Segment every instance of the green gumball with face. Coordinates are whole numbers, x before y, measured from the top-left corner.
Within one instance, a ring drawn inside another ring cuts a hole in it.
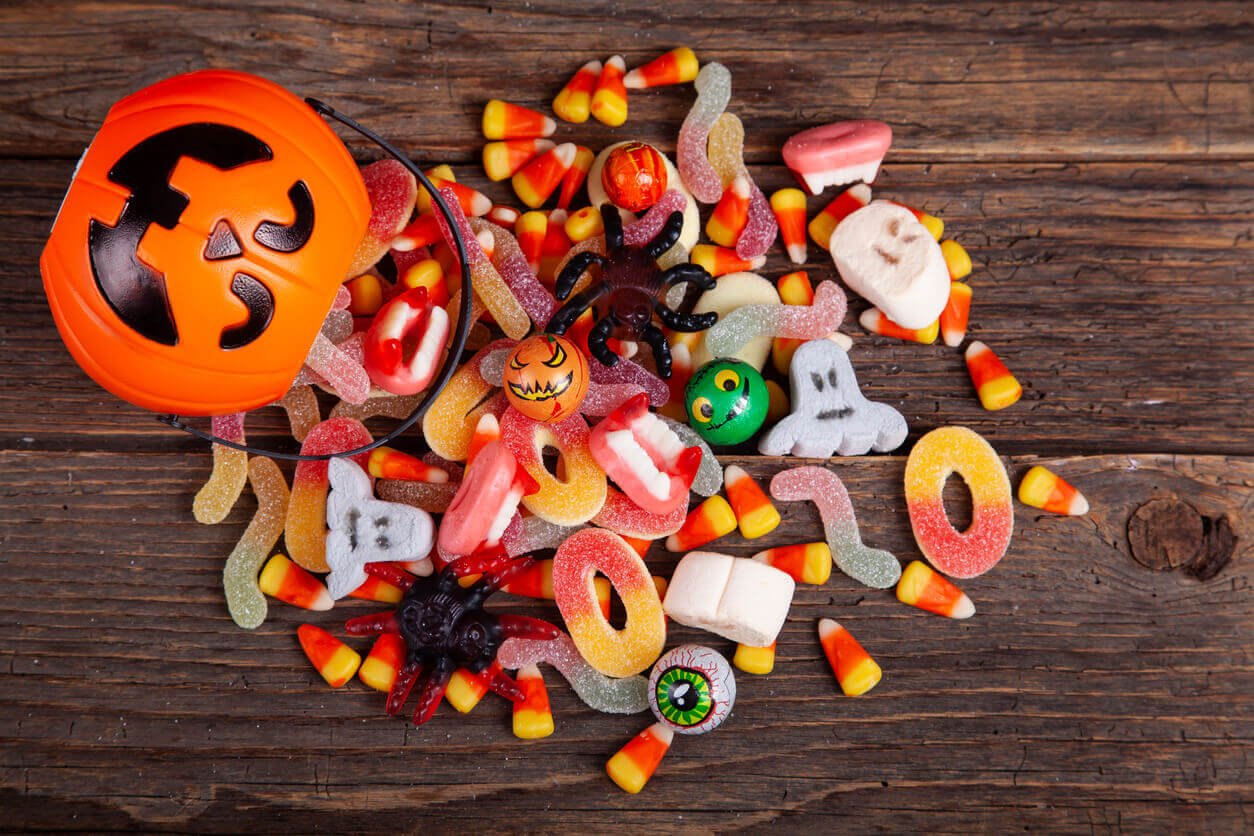
[[[762,375],[748,363],[734,359],[716,359],[704,365],[693,374],[685,388],[685,404],[688,423],[707,442],[718,445],[734,445],[748,440],[760,429],[768,412],[769,394]]]

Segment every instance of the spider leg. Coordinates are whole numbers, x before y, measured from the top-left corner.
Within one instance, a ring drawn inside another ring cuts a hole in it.
[[[718,314],[714,312],[686,314],[673,310],[659,300],[655,304],[655,311],[662,322],[666,327],[674,331],[689,332],[695,332],[707,329],[713,326],[718,320]]]
[[[487,688],[513,702],[518,702],[524,699],[525,695],[521,688],[514,679],[509,676],[498,664],[494,663],[485,673],[491,677],[486,680]]]
[[[621,214],[615,205],[608,201],[600,206],[606,244],[608,254],[620,249],[624,247],[622,220]]]
[[[377,635],[386,633],[391,634],[400,634],[399,624],[393,611],[371,614],[349,619],[345,624],[345,631],[351,635]]]
[[[660,278],[663,286],[669,287],[674,284],[685,282],[691,282],[697,284],[702,290],[712,290],[716,285],[716,281],[703,266],[691,263],[682,263],[673,266],[662,273]]]
[[[548,333],[559,335],[564,334],[580,315],[594,303],[607,290],[602,283],[588,288],[575,295],[565,302],[561,308],[553,314],[545,328]]]
[[[650,258],[655,260],[674,246],[679,239],[685,218],[681,212],[676,211],[671,213],[660,231],[649,243],[646,250]]]
[[[497,616],[504,638],[512,638],[545,640],[555,638],[560,634],[559,629],[545,621],[529,617],[507,614]]]
[[[670,378],[672,370],[672,360],[669,345],[663,332],[653,324],[649,323],[645,327],[641,334],[642,339],[649,344],[652,349],[658,376],[664,380]]]
[[[589,350],[595,359],[605,366],[612,367],[619,361],[619,356],[607,346],[607,338],[619,322],[612,311],[607,311],[604,317],[598,321],[590,330],[587,341]]]
[[[579,253],[572,257],[556,278],[555,285],[556,299],[563,300],[570,294],[581,275],[593,264],[604,267],[606,259],[599,254],[591,251],[587,251]]]
[[[363,568],[366,573],[385,582],[407,591],[416,581],[415,577],[394,564],[385,562],[366,563]]]
[[[444,694],[453,671],[453,665],[445,656],[434,666],[424,685],[413,718],[414,725],[421,725],[432,717]]]
[[[530,558],[524,557],[512,560],[505,556],[504,561],[500,561],[490,566],[486,566],[481,570],[485,575],[468,589],[465,598],[465,605],[472,608],[479,606],[495,591],[505,585],[531,566],[535,562]]]
[[[460,578],[472,574],[480,574],[495,569],[510,559],[503,546],[498,544],[490,549],[485,549],[470,555],[458,558],[447,565],[448,571]]]
[[[406,661],[398,671],[389,694],[386,705],[386,714],[395,715],[405,703],[422,669],[422,665],[418,662]]]

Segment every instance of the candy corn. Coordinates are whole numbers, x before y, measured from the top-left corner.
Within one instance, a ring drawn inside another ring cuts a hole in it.
[[[350,303],[348,309],[353,316],[373,316],[383,304],[383,282],[378,276],[368,273],[345,283],[350,295]]]
[[[705,244],[699,244],[694,246],[690,255],[690,262],[704,267],[711,275],[716,277],[735,272],[759,270],[766,262],[765,256],[760,256],[749,260],[745,260],[738,257],[734,249]]]
[[[635,737],[609,759],[606,765],[607,774],[620,788],[632,794],[639,793],[653,775],[673,740],[673,730],[659,722],[653,724]]]
[[[1021,480],[1018,491],[1018,498],[1024,504],[1058,514],[1069,515],[1083,515],[1089,512],[1089,504],[1086,498],[1070,484],[1049,470],[1039,465],[1031,468]]]
[[[430,178],[432,183],[437,189],[446,188],[453,192],[463,212],[469,217],[480,217],[486,214],[493,205],[491,199],[485,194],[465,185],[457,183],[452,180],[433,175]],[[427,214],[432,212],[432,201],[429,193],[424,189],[419,189],[416,203],[417,211],[421,214]]]
[[[529,567],[512,577],[502,590],[508,593],[527,597],[552,600],[554,596],[552,578],[552,558],[533,562]]]
[[[264,594],[306,610],[323,611],[331,609],[334,602],[324,585],[315,577],[282,554],[276,554],[267,562],[258,579],[258,586]]]
[[[903,603],[955,619],[966,619],[974,614],[975,608],[970,598],[953,584],[922,561],[914,560],[905,568],[896,588],[897,599]]]
[[[614,128],[624,123],[627,118],[627,109],[626,90],[624,85],[625,63],[621,55],[616,55],[605,62],[595,88],[591,101],[591,114],[599,121]]]
[[[780,515],[760,487],[744,469],[737,465],[728,465],[725,470],[724,487],[731,507],[737,519],[741,534],[745,539],[755,539],[775,529],[780,523]]]
[[[796,264],[805,263],[807,255],[806,234],[806,210],[805,195],[801,190],[794,188],[784,188],[773,193],[770,198],[770,204],[777,221],[786,250],[791,261]]]
[[[498,141],[485,144],[482,153],[483,165],[488,177],[495,183],[511,177],[537,156],[552,149],[556,145],[549,139],[519,139]]]
[[[781,420],[790,413],[790,405],[788,396],[777,382],[773,380],[766,380],[765,383],[768,394],[768,409],[765,423],[770,426]]]
[[[552,108],[559,118],[572,123],[583,123],[589,118],[592,95],[596,88],[603,69],[601,60],[594,60],[586,62],[562,89],[553,101]]]
[[[400,283],[404,288],[409,289],[420,287],[426,288],[433,305],[443,306],[447,304],[449,300],[448,284],[445,278],[444,269],[439,261],[433,258],[428,258],[417,262],[410,266],[401,278]]]
[[[717,494],[705,500],[696,508],[690,511],[679,531],[669,536],[666,541],[666,549],[673,552],[685,552],[710,542],[736,529],[737,525],[736,517],[728,501]]]
[[[471,711],[489,690],[487,683],[501,667],[495,661],[481,673],[475,674],[464,668],[457,669],[451,677],[445,692],[445,698],[454,709],[463,714]]]
[[[599,209],[595,207],[588,206],[580,209],[570,214],[564,226],[565,233],[574,244],[603,233],[604,229],[603,222]]]
[[[940,314],[939,323],[942,339],[947,346],[956,347],[962,343],[966,333],[972,296],[972,290],[967,284],[957,281],[951,281],[950,294],[946,305]]]
[[[988,346],[978,340],[970,344],[965,354],[966,363],[981,403],[986,410],[993,411],[1007,407],[1018,401],[1022,393],[1020,384]]]
[[[501,433],[498,419],[495,414],[486,411],[480,417],[474,429],[467,448],[466,467],[468,468],[478,454],[487,444],[500,439]]]
[[[512,731],[516,737],[523,739],[536,739],[549,736],[554,730],[554,723],[547,693],[541,673],[537,665],[531,664],[518,670],[515,679],[525,695],[522,701],[513,703]]]
[[[446,163],[443,163],[423,172],[428,178],[434,180],[438,179],[452,183],[456,182],[455,174],[451,166]]]
[[[299,641],[304,652],[318,672],[331,687],[338,688],[347,682],[356,672],[362,660],[358,653],[325,631],[312,625],[305,624],[299,627],[297,633]]]
[[[554,283],[556,267],[565,256],[571,247],[571,243],[564,230],[564,224],[568,217],[568,213],[563,209],[553,209],[548,214],[548,221],[545,239],[543,244],[539,277],[550,284]]]
[[[520,200],[530,208],[535,209],[542,205],[559,186],[563,177],[572,164],[576,151],[576,146],[572,143],[563,143],[536,158],[512,177],[513,188]]]
[[[370,451],[367,468],[371,476],[382,479],[444,483],[449,481],[448,473],[440,468],[429,465],[417,458],[386,446],[382,446]]]
[[[826,656],[843,692],[848,696],[858,696],[867,692],[880,681],[882,672],[879,666],[866,652],[850,633],[832,619],[825,618],[820,620],[818,627],[819,638]]]
[[[811,239],[823,250],[828,250],[831,237],[838,223],[850,214],[871,203],[872,195],[871,188],[862,182],[849,188],[835,199],[810,221],[807,228]]]
[[[406,646],[402,637],[396,634],[385,633],[378,636],[370,652],[358,670],[358,677],[366,685],[376,690],[385,692],[389,692],[406,655]]]
[[[404,594],[404,590],[374,576],[368,576],[365,582],[349,593],[349,597],[386,603],[399,603]]]
[[[678,47],[640,67],[631,70],[624,78],[624,86],[628,89],[645,89],[665,85],[690,82],[696,78],[699,68],[697,59],[692,50],[687,47]]]
[[[891,201],[895,204],[907,209],[916,217],[916,219],[926,227],[931,235],[938,241],[940,241],[944,228],[944,224],[941,218],[923,212],[907,205]]]
[[[738,645],[733,658],[733,664],[739,669],[748,673],[762,675],[771,673],[774,667],[777,641],[766,647],[753,647],[742,644]]]
[[[946,263],[950,277],[952,281],[960,281],[972,272],[972,263],[970,257],[963,247],[952,239],[940,242],[940,248]]]
[[[515,235],[521,249],[534,273],[539,270],[541,255],[547,233],[548,223],[547,213],[539,211],[532,211],[521,214],[515,227]]]
[[[510,231],[513,231],[520,216],[520,212],[512,207],[501,205],[493,205],[485,217],[490,221]]]
[[[868,331],[875,334],[903,339],[924,344],[932,344],[936,339],[939,332],[939,321],[934,322],[926,328],[920,329],[906,329],[891,320],[876,308],[870,308],[862,312],[859,318],[859,323]]]
[[[832,556],[830,548],[824,541],[770,548],[752,556],[753,560],[763,562],[788,574],[796,581],[820,585],[825,583],[830,576],[832,565]]]
[[[433,214],[421,214],[409,224],[392,240],[391,245],[393,249],[406,252],[443,241],[443,237],[436,219]]]
[[[747,222],[751,187],[747,178],[741,175],[736,177],[723,194],[706,224],[706,232],[708,237],[717,244],[724,247],[734,247]]]
[[[623,536],[623,538],[642,559],[647,554],[652,544],[653,540]]]
[[[786,305],[808,306],[813,303],[814,296],[813,287],[806,271],[794,271],[778,278],[777,285],[781,302]],[[783,337],[774,337],[772,343],[772,363],[781,375],[787,376],[795,350],[806,340]]]
[[[491,100],[485,106],[482,122],[482,128],[485,138],[492,140],[503,140],[548,137],[556,131],[556,122],[551,118],[528,108],[512,104],[499,100]]]
[[[566,210],[584,183],[591,165],[595,158],[595,154],[591,149],[584,146],[577,146],[576,154],[571,166],[563,177],[559,192],[557,207]]]

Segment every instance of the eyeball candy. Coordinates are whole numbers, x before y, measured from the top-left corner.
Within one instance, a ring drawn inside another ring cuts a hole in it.
[[[588,358],[565,337],[539,333],[520,342],[509,355],[504,368],[503,380],[505,393],[512,407],[528,417],[538,421],[559,422],[575,413],[588,390],[590,372]]]
[[[601,170],[601,183],[609,200],[616,206],[634,213],[642,212],[653,206],[667,189],[668,179],[666,166],[662,154],[650,145],[640,142],[629,142],[615,148],[608,156]]]
[[[264,622],[267,612],[267,604],[258,583],[258,572],[283,531],[288,508],[289,494],[287,483],[277,465],[270,458],[254,457],[248,464],[248,474],[257,502],[257,511],[225,563],[223,570],[223,586],[229,611],[236,624],[245,629],[252,629]]]
[[[501,442],[517,459],[520,464],[539,486],[539,490],[524,497],[523,504],[530,512],[552,523],[567,526],[577,526],[590,520],[604,506],[607,484],[605,475],[593,459],[589,447],[589,429],[583,417],[576,414],[556,423],[538,422],[511,408],[501,416]],[[559,478],[550,473],[543,462],[542,454],[546,445],[559,449],[565,476]]]
[[[665,644],[666,625],[661,602],[646,565],[633,549],[617,535],[600,529],[586,529],[575,533],[559,547],[554,557],[553,580],[556,601],[576,646],[589,664],[608,676],[627,676],[647,669],[660,655]],[[606,621],[597,602],[593,582],[597,571],[609,577],[626,610],[626,625],[622,631],[616,630]]]
[[[888,551],[869,548],[862,543],[853,507],[846,488],[836,474],[821,467],[807,466],[779,472],[772,478],[769,488],[772,498],[781,501],[812,501],[818,508],[825,532],[825,537],[836,566],[849,577],[872,588],[887,588],[893,586],[901,576],[901,567],[896,557]]]
[[[205,484],[197,493],[193,503],[193,516],[199,523],[214,524],[222,521],[228,515],[238,499],[248,478],[248,457],[246,452],[214,443],[212,447],[213,469]],[[211,418],[211,431],[215,436],[240,444],[245,443],[244,424],[245,413],[228,414]]]
[[[385,304],[376,315],[366,336],[364,366],[373,383],[392,393],[399,395],[413,395],[425,390],[438,368],[449,329],[449,317],[444,309],[433,305],[426,289],[419,287],[400,294]]]
[[[326,504],[328,485],[328,461],[299,461],[294,472],[290,500],[286,514],[285,541],[289,557],[301,567],[313,572],[325,572],[329,570],[325,557],[326,525]],[[370,433],[358,420],[340,417],[327,419],[311,430],[301,448],[301,453],[307,455],[338,453],[364,446],[372,441]],[[361,467],[367,466],[369,453],[362,453],[352,458]]]
[[[327,522],[329,529],[326,539],[325,556],[330,573],[325,580],[332,599],[342,598],[360,587],[367,579],[365,563],[421,560],[427,556],[434,542],[434,527],[431,517],[425,512],[408,506],[374,499],[371,478],[363,469],[351,460],[336,458],[328,462],[329,494],[327,500]]]
[[[468,466],[464,477],[441,522],[438,543],[444,552],[456,555],[469,555],[485,547],[489,548],[497,544],[517,510],[519,502],[527,491],[535,489],[535,484],[508,449],[499,441],[490,441],[478,452]]]
[[[604,713],[633,714],[646,710],[649,704],[647,695],[648,681],[645,677],[637,675],[618,678],[609,677],[589,665],[568,635],[562,633],[555,638],[546,640],[511,638],[505,640],[498,650],[497,659],[504,668],[517,669],[540,662],[550,664],[559,671],[582,701],[594,710]]]
[[[656,662],[649,677],[649,706],[658,721],[680,734],[698,735],[714,730],[730,715],[736,696],[735,677],[726,659],[712,648],[686,643],[669,651]]]
[[[986,440],[968,428],[952,426],[935,429],[920,438],[911,451],[905,468],[905,497],[915,539],[925,558],[942,573],[957,578],[976,577],[988,571],[1003,557],[1010,543],[1014,524],[1010,482],[1002,461]],[[943,501],[944,482],[956,471],[965,482],[972,498],[972,522],[967,531],[959,534],[948,520]]]
[[[891,143],[892,130],[886,123],[870,120],[833,123],[805,130],[791,137],[784,145],[782,151],[784,162],[811,194],[817,195],[827,186],[858,182],[873,183],[881,162]]]
[[[747,441],[762,426],[768,409],[769,397],[763,378],[752,366],[739,360],[721,359],[705,364],[694,373],[685,390],[685,408],[690,426],[710,444],[731,445]]]
[[[791,455],[803,457],[826,458],[835,453],[843,456],[862,455],[869,451],[884,452],[893,450],[905,441],[908,431],[904,417],[890,406],[870,401],[862,395],[846,351],[831,340],[822,339],[805,342],[794,354],[789,372],[791,387],[792,412],[760,438],[758,449],[764,455]]]
[[[689,47],[677,47],[642,66],[634,69],[627,73],[624,79],[624,86],[628,89],[647,89],[659,86],[689,82],[696,78],[699,68],[697,58]]]
[[[836,226],[828,245],[835,265],[846,284],[869,301],[902,328],[923,329],[936,321],[948,300],[951,280],[938,244],[908,209],[885,201],[875,201],[849,215]]]
[[[694,551],[688,553],[677,565],[668,586],[663,607],[667,616],[684,625],[709,631],[734,641],[756,647],[769,645],[775,640],[786,619],[795,588],[794,580],[783,572],[763,563],[716,553]]]
[[[882,674],[880,667],[845,628],[832,619],[824,618],[818,623],[818,633],[821,645],[842,690],[846,696],[859,696],[870,690],[880,681]]]
[[[605,472],[631,500],[645,510],[660,515],[666,515],[682,504],[686,505],[690,486],[696,474],[702,455],[700,448],[685,447],[674,432],[654,414],[649,412],[647,396],[640,393],[612,412],[591,431],[589,446],[593,457]]]
[[[711,61],[701,68],[695,80],[697,98],[681,126],[677,146],[678,167],[684,184],[701,203],[716,203],[722,195],[723,183],[709,161],[707,154],[707,140],[716,120],[726,109],[731,93],[731,73],[725,66]]]
[[[722,318],[740,307],[762,305],[777,305],[781,302],[778,290],[772,282],[755,273],[739,271],[733,271],[720,276],[714,288],[701,294],[693,308],[693,314],[716,312]],[[771,336],[762,336],[751,339],[729,357],[746,362],[759,371],[763,368],[770,353],[772,341]],[[692,360],[694,367],[699,368],[716,358],[702,337],[692,351]],[[697,259],[698,252],[694,251],[694,263]],[[698,245],[698,250],[707,245]]]
[[[1089,512],[1089,504],[1086,498],[1068,482],[1044,467],[1038,465],[1032,467],[1021,479],[1018,489],[1018,499],[1024,504],[1057,514],[1068,515],[1083,515]]]
[[[915,560],[907,566],[897,586],[896,593],[898,600],[906,604],[955,619],[966,619],[975,614],[975,607],[968,596],[925,563]]]
[[[820,339],[839,328],[843,321],[847,307],[846,295],[834,282],[824,281],[815,289],[811,303],[807,305],[745,305],[723,315],[705,334],[704,345],[715,357],[732,356],[751,340],[763,336],[807,340]]]

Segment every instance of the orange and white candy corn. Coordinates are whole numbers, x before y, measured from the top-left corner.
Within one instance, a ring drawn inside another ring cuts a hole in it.
[[[777,642],[773,642],[767,647],[753,647],[743,644],[738,644],[732,661],[737,668],[748,673],[759,675],[766,675],[773,671],[775,659]]]
[[[814,217],[808,225],[807,229],[812,240],[823,250],[828,250],[832,233],[841,220],[871,202],[872,194],[870,187],[862,182],[851,187],[837,197]]]
[[[573,162],[576,152],[576,146],[572,143],[563,143],[536,158],[513,176],[511,181],[515,192],[521,201],[533,210],[540,207],[558,187]]]
[[[385,603],[399,603],[404,595],[404,590],[392,584],[382,580],[372,575],[368,575],[366,581],[349,593],[349,597]]]
[[[522,700],[513,704],[512,726],[514,735],[521,739],[537,739],[547,737],[554,732],[554,724],[546,688],[538,665],[530,664],[518,670],[515,679],[525,695]]]
[[[365,684],[375,690],[385,692],[390,691],[401,666],[404,661],[407,651],[403,638],[399,634],[383,633],[378,636],[371,650],[358,670],[358,678]]]
[[[407,252],[444,241],[438,222],[432,213],[420,215],[404,228],[391,242],[391,247],[397,251]]]
[[[446,188],[453,192],[457,199],[459,206],[468,217],[480,217],[486,214],[493,205],[491,199],[483,193],[470,187],[453,181],[451,177],[447,178],[433,174],[428,178],[437,189]],[[417,211],[421,214],[432,214],[432,204],[430,194],[424,189],[420,189],[416,203]]]
[[[734,249],[705,244],[699,244],[693,247],[690,256],[690,262],[704,267],[712,276],[716,277],[735,272],[750,271],[756,271],[764,265],[766,260],[765,256],[759,256],[749,260],[741,259],[736,253]]]
[[[605,62],[595,88],[591,102],[591,114],[599,121],[611,127],[622,125],[626,120],[628,111],[624,78],[626,71],[625,62],[621,55],[615,55]]]
[[[642,559],[646,556],[651,547],[653,540],[649,539],[630,537],[624,535],[620,535]],[[658,580],[662,580],[663,586],[659,591],[660,596],[664,595],[664,587],[665,581],[655,576],[655,585]]]
[[[450,299],[448,285],[442,265],[437,259],[429,258],[420,261],[410,266],[401,278],[400,284],[407,289],[422,287],[427,289],[428,296],[433,305],[442,306],[446,305]]]
[[[451,677],[445,692],[445,698],[454,709],[463,714],[470,712],[479,703],[489,690],[488,684],[501,668],[495,661],[482,672],[477,674],[463,668],[457,669]]]
[[[631,740],[607,761],[606,767],[607,775],[624,791],[635,794],[641,791],[655,772],[673,740],[674,731],[659,721],[650,726]]]
[[[770,548],[752,556],[753,560],[765,563],[790,575],[795,581],[819,585],[826,583],[830,576],[833,561],[830,548],[826,542],[814,542]]]
[[[678,47],[651,61],[627,73],[624,79],[624,84],[627,89],[646,89],[666,85],[689,82],[695,80],[699,70],[698,59],[689,47]]]
[[[552,110],[562,120],[573,123],[583,123],[589,119],[592,96],[596,88],[603,69],[602,61],[592,60],[584,64],[566,84],[552,102]]]
[[[498,182],[511,177],[537,156],[552,149],[556,145],[549,139],[520,139],[491,142],[484,145],[482,155],[483,165],[489,179]]]
[[[972,273],[972,263],[969,255],[961,245],[952,239],[948,239],[940,242],[940,248],[952,281],[960,281]]]
[[[814,299],[813,287],[806,271],[794,271],[778,278],[777,285],[781,302],[786,305],[799,306],[810,306]],[[806,340],[776,336],[772,341],[772,364],[781,375],[787,376],[791,363],[792,357],[796,350]]]
[[[572,245],[564,230],[564,224],[568,217],[568,211],[558,208],[549,211],[546,235],[542,250],[539,279],[552,285],[555,280],[555,272],[558,264],[562,261]]]
[[[1022,392],[1020,384],[990,348],[980,341],[971,342],[965,353],[966,364],[981,403],[986,410],[993,411],[1008,407],[1020,399]]]
[[[305,624],[298,628],[297,635],[303,651],[318,672],[331,687],[337,688],[345,684],[356,672],[361,662],[361,656],[351,648],[325,631],[312,625]]]
[[[435,483],[447,483],[450,477],[446,471],[428,464],[413,456],[386,446],[382,446],[371,450],[366,467],[372,477],[391,480],[416,481]]]
[[[325,586],[315,577],[282,554],[276,554],[267,561],[258,579],[258,587],[266,595],[307,610],[321,611],[330,610],[334,602]]]
[[[734,247],[747,222],[749,202],[751,194],[751,184],[745,176],[739,174],[724,191],[722,196],[708,220],[706,226],[706,234],[715,244],[730,248]]]
[[[551,118],[531,109],[494,99],[487,103],[483,112],[482,125],[483,135],[490,140],[504,140],[548,137],[556,131],[556,122]]]
[[[521,213],[515,208],[503,205],[495,204],[489,211],[485,217],[490,221],[512,232],[514,229]]]
[[[877,308],[872,307],[862,312],[859,318],[859,322],[863,328],[872,333],[927,344],[935,342],[939,332],[939,321],[935,321],[927,327],[922,329],[910,329],[904,328],[891,320],[881,311]]]
[[[924,562],[915,560],[906,567],[896,587],[897,599],[903,603],[954,619],[966,619],[975,614],[974,604],[966,594]]]
[[[374,274],[366,273],[346,283],[350,296],[350,303],[348,309],[353,316],[373,316],[382,305],[384,285],[382,280]]]
[[[879,666],[846,629],[832,619],[824,618],[818,624],[819,638],[825,654],[843,692],[848,696],[859,696],[873,688],[881,680],[882,672]]]
[[[754,539],[772,531],[779,525],[781,518],[778,512],[761,488],[743,468],[735,464],[725,467],[724,487],[731,507],[736,517],[741,534],[745,539]]]
[[[706,544],[735,530],[737,526],[737,519],[729,503],[722,496],[714,495],[705,500],[696,508],[690,511],[679,531],[669,536],[666,541],[666,550],[674,552],[686,552]]]
[[[905,204],[898,203],[895,201],[889,201],[896,205],[901,206],[910,211],[921,224],[925,227],[935,240],[940,241],[944,228],[944,223],[940,218],[921,211]]]
[[[603,233],[604,229],[602,217],[598,207],[587,206],[580,209],[570,214],[564,226],[567,237],[574,243],[578,243],[592,237]]]
[[[516,223],[514,232],[522,252],[534,272],[538,272],[542,253],[548,228],[548,217],[546,213],[541,211],[530,211],[522,214]]]
[[[1024,504],[1054,513],[1065,515],[1083,515],[1089,512],[1089,504],[1086,498],[1075,488],[1063,479],[1044,467],[1038,465],[1033,467],[1023,476],[1018,489],[1018,498]]]
[[[564,176],[560,187],[557,205],[559,209],[566,209],[583,185],[596,155],[591,149],[584,146],[577,146],[575,157],[570,167]]]
[[[777,221],[782,239],[790,260],[796,264],[805,263],[807,255],[806,232],[806,200],[804,192],[796,188],[784,188],[773,193],[770,198],[770,204]]]
[[[957,347],[962,343],[967,330],[972,294],[972,290],[967,284],[957,281],[951,281],[949,299],[939,318],[940,333],[946,346]]]

